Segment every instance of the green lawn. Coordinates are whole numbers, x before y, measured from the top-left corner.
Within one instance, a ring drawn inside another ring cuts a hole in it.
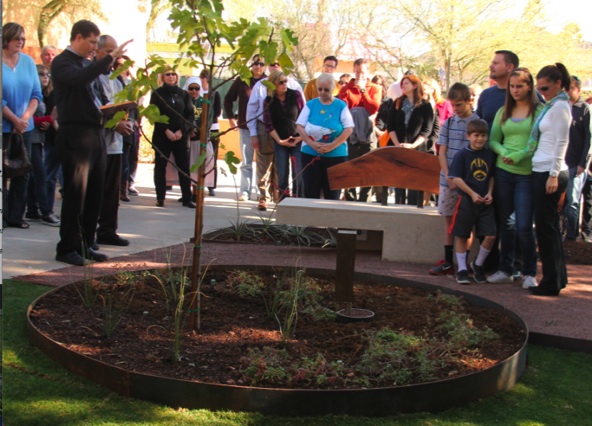
[[[510,391],[463,407],[436,414],[424,413],[384,418],[356,418],[344,416],[328,416],[312,418],[286,418],[247,413],[217,412],[198,410],[174,409],[136,400],[127,399],[72,374],[55,364],[29,343],[25,333],[25,312],[29,303],[50,288],[31,284],[8,280],[4,282],[3,353],[3,419],[6,425],[176,425],[282,425],[346,425],[351,426],[416,425],[592,425],[592,356],[534,346],[529,346],[529,366],[521,382]]]

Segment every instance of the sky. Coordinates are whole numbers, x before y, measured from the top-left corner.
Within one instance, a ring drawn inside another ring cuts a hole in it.
[[[567,22],[574,22],[579,25],[583,36],[583,40],[592,42],[592,3],[588,0],[541,0],[545,6],[547,18],[549,19],[551,31],[560,31]]]

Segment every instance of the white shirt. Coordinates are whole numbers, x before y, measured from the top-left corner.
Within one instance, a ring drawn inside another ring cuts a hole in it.
[[[558,101],[549,109],[542,119],[539,125],[540,134],[538,144],[532,160],[532,167],[534,172],[553,172],[558,173],[568,168],[564,160],[568,145],[569,137],[569,130],[571,123],[571,107],[568,101]]]
[[[263,122],[264,102],[268,95],[267,88],[262,82],[268,79],[266,77],[255,84],[251,92],[247,106],[246,116],[247,126],[249,130],[250,136],[257,136],[257,121]],[[295,79],[288,77],[288,81],[287,85],[289,89],[296,90],[300,92],[304,100],[305,98],[302,87]]]

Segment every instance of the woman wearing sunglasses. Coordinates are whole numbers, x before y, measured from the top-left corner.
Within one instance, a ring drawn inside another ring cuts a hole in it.
[[[537,89],[545,99],[546,103],[534,124],[527,146],[528,152],[534,152],[532,162],[534,193],[534,214],[537,240],[543,272],[543,276],[538,286],[528,288],[533,294],[543,296],[557,296],[567,283],[567,274],[559,225],[559,213],[558,208],[560,199],[567,186],[568,168],[564,160],[568,143],[571,120],[571,108],[566,90],[569,90],[571,80],[568,71],[562,63],[542,67],[537,76]]]
[[[305,198],[320,198],[322,192],[325,199],[340,200],[341,190],[331,190],[328,179],[327,169],[332,166],[347,161],[347,139],[352,133],[354,126],[353,118],[345,102],[332,96],[335,83],[332,74],[324,73],[317,78],[317,89],[320,97],[308,101],[302,110],[296,122],[298,133],[302,138],[301,156],[302,160],[302,173]]]
[[[164,202],[166,195],[166,178],[167,158],[172,154],[179,171],[179,182],[181,189],[183,207],[195,208],[195,204],[192,200],[191,188],[189,176],[189,155],[187,143],[187,139],[190,131],[193,127],[195,118],[193,102],[187,92],[178,87],[178,74],[169,68],[161,74],[162,85],[151,94],[150,104],[157,106],[161,114],[169,118],[169,123],[155,123],[152,141],[155,152],[154,180],[158,207],[164,207]]]
[[[300,92],[287,88],[288,79],[281,71],[273,71],[267,80],[274,84],[274,89],[268,89],[268,95],[265,101],[264,120],[266,131],[274,141],[275,163],[278,179],[279,200],[292,196],[302,196],[300,173],[301,169],[301,161],[300,148],[302,139],[299,135],[296,128],[296,121],[304,105],[304,100]],[[290,187],[290,168],[292,172],[292,191]],[[292,167],[290,165],[293,158]]]

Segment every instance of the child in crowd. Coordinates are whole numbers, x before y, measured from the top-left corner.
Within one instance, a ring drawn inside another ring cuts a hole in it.
[[[471,265],[475,282],[480,283],[487,281],[483,269],[483,264],[495,241],[496,235],[495,215],[493,205],[493,197],[495,154],[485,147],[489,132],[487,124],[484,120],[478,119],[467,123],[467,135],[470,145],[459,152],[454,159],[448,173],[448,177],[452,179],[457,188],[459,198],[451,224],[451,233],[456,239],[456,255],[458,267],[456,279],[459,284],[470,284],[470,280],[467,265],[467,242],[475,225],[476,235],[483,238],[478,255]]]
[[[467,123],[480,118],[471,111],[471,92],[467,85],[460,83],[456,83],[449,88],[447,98],[452,105],[454,115],[446,120],[441,129],[438,144],[438,155],[441,168],[440,177],[440,185],[438,205],[438,213],[444,216],[444,259],[429,270],[429,275],[454,275],[453,260],[453,237],[450,233],[452,218],[458,197],[455,184],[448,176],[449,167],[457,153],[469,145],[467,137]]]

